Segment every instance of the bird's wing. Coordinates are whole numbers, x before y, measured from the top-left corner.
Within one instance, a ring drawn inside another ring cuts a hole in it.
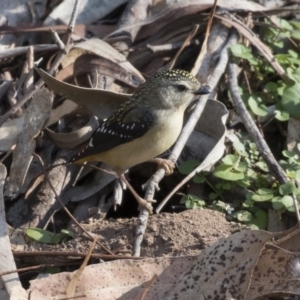
[[[72,159],[73,162],[92,155],[103,152],[116,147],[125,143],[129,142],[142,136],[147,132],[154,122],[154,117],[150,110],[136,108],[129,111],[125,114],[118,114],[114,115],[105,121],[99,124],[98,129],[94,133],[91,138],[88,145],[79,153]]]

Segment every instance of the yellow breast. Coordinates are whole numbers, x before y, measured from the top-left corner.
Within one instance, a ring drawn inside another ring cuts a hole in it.
[[[89,157],[89,161],[102,161],[116,169],[121,170],[125,170],[133,166],[149,160],[159,155],[171,147],[177,139],[182,129],[183,117],[183,112],[178,111],[175,115],[164,117],[163,122],[153,126],[145,135],[130,142],[126,143],[114,148]]]

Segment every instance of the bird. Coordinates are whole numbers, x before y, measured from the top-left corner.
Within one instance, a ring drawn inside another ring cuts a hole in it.
[[[136,92],[105,120],[99,121],[99,125],[97,129],[92,135],[87,145],[71,159],[73,164],[82,164],[93,161],[103,162],[112,167],[117,177],[122,180],[132,193],[139,204],[139,208],[144,207],[151,213],[152,209],[151,200],[145,200],[137,194],[124,175],[128,169],[134,166],[147,161],[152,161],[165,168],[167,173],[171,173],[174,168],[174,164],[169,160],[156,157],[169,149],[176,141],[182,129],[185,109],[194,101],[197,95],[209,94],[211,89],[207,86],[201,86],[200,82],[193,75],[187,71],[176,69],[172,69],[157,72],[138,88]]]

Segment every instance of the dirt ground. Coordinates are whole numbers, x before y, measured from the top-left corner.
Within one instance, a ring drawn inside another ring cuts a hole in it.
[[[213,244],[218,240],[231,234],[232,233],[241,229],[241,225],[236,223],[227,221],[224,214],[214,211],[206,209],[198,209],[196,210],[189,210],[176,214],[164,213],[150,216],[145,236],[142,245],[142,249],[141,256],[149,257],[176,256],[195,255],[199,254],[201,250]],[[100,242],[116,254],[125,255],[131,255],[131,251],[134,239],[137,218],[125,219],[111,219],[107,220],[103,220],[90,224],[83,225],[88,231],[98,235]],[[31,243],[27,251],[43,250],[44,251],[73,251],[87,253],[91,243],[89,239],[81,234],[65,243],[54,245]],[[98,245],[93,252],[103,252]]]

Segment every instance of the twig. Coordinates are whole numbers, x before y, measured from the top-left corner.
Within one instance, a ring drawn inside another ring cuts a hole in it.
[[[271,174],[282,184],[289,182],[289,180],[283,169],[281,167],[277,162],[270,149],[265,141],[247,110],[244,103],[241,98],[239,92],[237,80],[236,66],[234,62],[230,62],[227,69],[228,76],[228,80],[230,93],[238,115],[239,115],[249,134],[252,139],[256,144],[260,153],[265,161],[269,169]],[[297,221],[299,222],[300,218],[298,205],[296,197],[293,194],[293,200],[296,212]]]
[[[13,255],[17,257],[26,257],[39,256],[37,257],[46,256],[52,256],[56,257],[60,256],[67,257],[78,257],[82,258],[86,257],[86,253],[82,253],[77,251],[31,251],[23,252],[13,251]],[[106,260],[113,260],[122,259],[126,260],[128,259],[132,259],[132,257],[131,256],[113,255],[101,254],[93,253],[92,255],[91,253],[91,258],[94,258]],[[137,259],[145,259],[145,257],[140,257],[138,258],[134,258]]]
[[[214,4],[211,10],[207,26],[204,40],[203,45],[192,70],[191,73],[195,76],[198,72],[200,68],[200,66],[202,62],[207,49],[207,43],[212,24],[213,19],[215,12],[218,0],[214,0]]]
[[[28,91],[18,103],[2,116],[0,118],[0,126],[2,126],[6,120],[12,116],[31,98],[35,92],[43,86],[44,82],[41,78],[34,86],[30,91]],[[73,11],[68,27],[67,31],[64,37],[65,49],[66,47],[67,52],[69,51],[71,38],[74,26],[78,11],[78,8],[80,0],[76,0],[74,6]],[[49,71],[49,72],[52,76],[54,72],[58,67],[62,60],[65,55],[64,51],[59,51]]]
[[[67,266],[77,265],[81,262],[77,261],[79,262],[68,262],[62,263],[44,264],[38,265],[21,268],[13,270],[0,273],[0,277],[11,274],[15,273],[26,272],[34,270],[44,269],[48,267],[52,267]],[[38,257],[38,254],[37,255]]]
[[[140,300],[144,300],[146,297],[146,296],[150,289],[153,285],[157,278],[158,277],[156,273],[152,278],[147,284],[141,296]]]
[[[172,69],[174,66],[178,58],[182,52],[187,46],[190,42],[197,32],[199,28],[199,24],[195,24],[192,30],[189,34],[185,40],[182,44],[180,48],[177,52],[172,60],[164,66],[164,69]]]
[[[86,267],[91,256],[93,250],[94,250],[97,240],[97,236],[95,236],[93,241],[86,256],[79,269],[75,271],[71,279],[66,288],[66,295],[68,299],[72,297],[74,297],[75,293],[76,286],[78,282],[80,277],[84,271],[85,267]]]
[[[0,60],[10,58],[20,55],[26,54],[29,48],[33,46],[33,50],[35,53],[42,52],[52,51],[59,50],[58,46],[57,45],[49,44],[42,44],[38,45],[28,46],[17,47],[12,49],[2,50],[0,52]]]
[[[60,51],[65,52],[63,53],[67,54],[67,51],[65,45],[60,38],[56,31],[55,31],[51,29],[50,28],[50,32],[51,34],[53,39],[58,47]]]

